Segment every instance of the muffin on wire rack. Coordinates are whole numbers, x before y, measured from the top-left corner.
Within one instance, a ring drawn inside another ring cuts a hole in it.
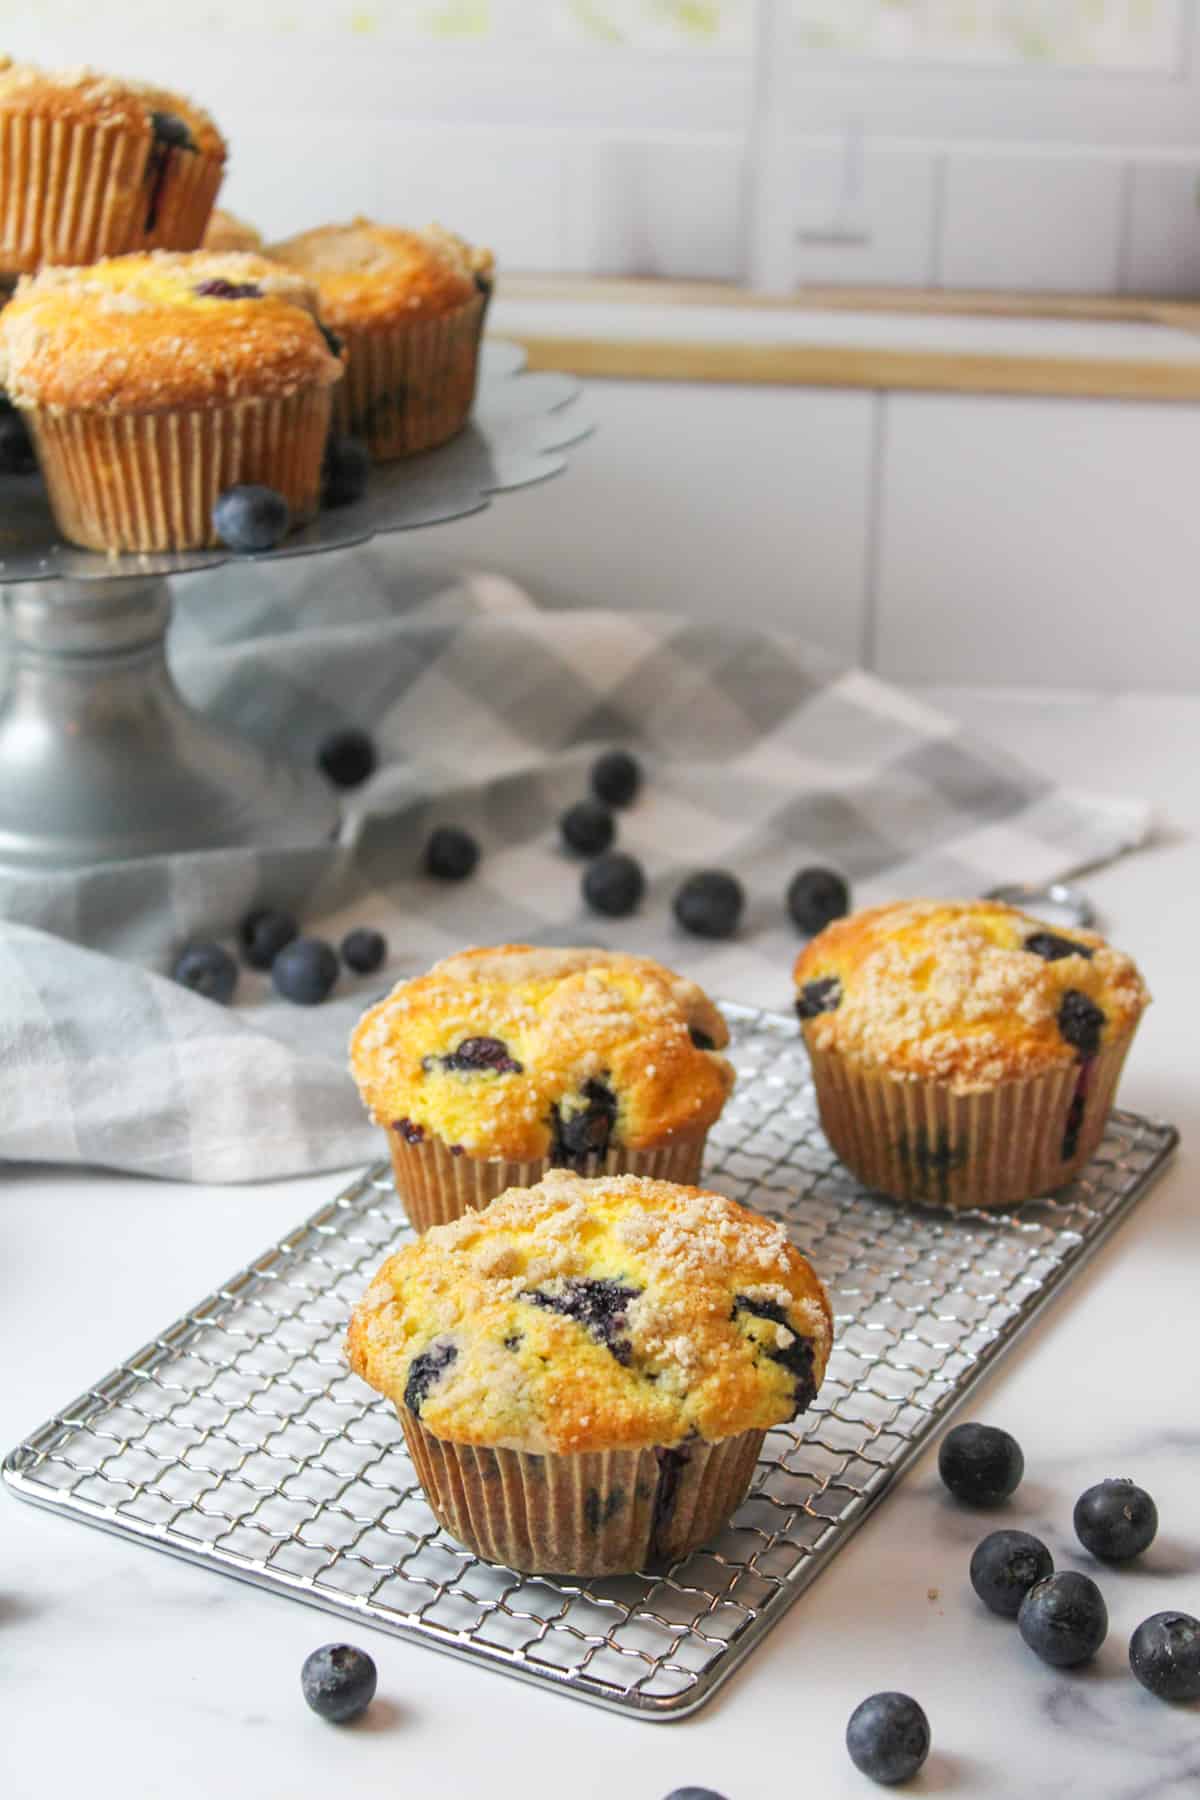
[[[443,1527],[484,1558],[518,1570],[600,1576],[677,1560],[715,1537],[746,1493],[767,1431],[807,1410],[821,1385],[831,1347],[832,1319],[822,1283],[779,1225],[718,1194],[630,1176],[585,1179],[553,1170],[537,1186],[498,1197],[485,1211],[433,1229],[386,1261],[353,1314],[346,1346],[352,1368],[394,1404],[429,1504]]]
[[[226,143],[208,114],[177,93],[85,69],[48,71],[0,57],[0,274],[32,273],[46,264],[76,265],[142,249],[192,250],[200,244],[223,177]]]
[[[318,290],[323,318],[347,344],[347,379],[335,402],[335,429],[365,439],[373,459],[384,462],[429,449],[449,440],[466,425],[475,394],[480,343],[493,279],[493,255],[434,225],[424,230],[403,230],[358,218],[349,224],[319,227],[272,246],[269,253],[311,280]]]
[[[1101,1141],[1127,1051],[1149,997],[1133,961],[1090,930],[1060,932],[1002,902],[911,901],[872,908],[832,923],[808,944],[796,962],[797,1009],[811,1062],[822,1127],[837,1154],[864,1183],[899,1200],[953,1207],[1010,1206],[1061,1187],[1087,1165]]]
[[[507,1187],[530,1185],[556,1165],[589,1174],[626,1172],[686,1183],[698,1178],[707,1134],[733,1088],[734,1070],[720,1051],[729,1039],[723,1016],[698,986],[651,960],[604,950],[507,945],[466,951],[439,963],[422,977],[402,983],[364,1016],[352,1036],[351,1067],[364,1101],[386,1131],[399,1193],[418,1231],[484,1206]]]
[[[256,255],[157,252],[107,260],[82,268],[50,268],[22,281],[0,317],[0,378],[30,429],[59,528],[73,543],[108,552],[193,549],[216,543],[212,509],[222,491],[242,483],[261,483],[283,494],[294,527],[315,514],[320,502],[321,466],[335,388],[343,368],[319,320],[314,292],[301,277]]]

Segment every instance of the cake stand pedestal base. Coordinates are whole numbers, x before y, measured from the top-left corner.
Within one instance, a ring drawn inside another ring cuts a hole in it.
[[[304,845],[332,839],[340,821],[336,797],[318,773],[299,770],[189,709],[173,682],[164,651],[171,604],[165,579],[144,576],[90,581],[55,580],[22,583],[3,590],[3,617],[10,653],[6,686],[0,694],[0,866],[8,870],[46,870],[184,851],[259,845]]]

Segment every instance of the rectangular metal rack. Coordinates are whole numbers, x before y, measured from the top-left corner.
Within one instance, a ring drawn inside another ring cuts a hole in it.
[[[1065,1191],[1011,1214],[904,1209],[863,1191],[836,1160],[819,1130],[805,1054],[792,1019],[728,1006],[739,1085],[710,1141],[706,1180],[783,1222],[827,1281],[836,1317],[836,1346],[817,1405],[794,1427],[770,1432],[750,1495],[714,1544],[668,1570],[592,1582],[520,1575],[482,1562],[439,1530],[420,1493],[394,1412],[346,1369],[340,1347],[349,1311],[386,1253],[408,1234],[386,1167],[377,1166],[42,1426],[6,1457],[3,1479],[20,1497],[339,1614],[591,1702],[653,1720],[677,1717],[702,1705],[833,1557],[997,1357],[1138,1203],[1178,1142],[1173,1127],[1118,1111],[1090,1168]]]

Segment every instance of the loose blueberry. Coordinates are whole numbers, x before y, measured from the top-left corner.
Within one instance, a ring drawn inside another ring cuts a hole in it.
[[[620,851],[612,851],[599,856],[589,863],[582,876],[581,889],[586,904],[595,912],[612,917],[623,917],[634,911],[643,897],[645,890],[645,877],[641,865],[634,857]]]
[[[847,883],[837,872],[823,867],[810,867],[801,870],[794,876],[787,890],[786,905],[792,920],[801,931],[812,937],[833,921],[849,912],[850,896]]]
[[[349,789],[362,785],[374,772],[378,765],[378,755],[373,741],[366,732],[355,728],[348,728],[330,734],[320,745],[317,754],[317,764],[330,781],[340,788]]]
[[[361,927],[351,930],[343,939],[340,946],[341,958],[346,967],[355,973],[365,975],[375,973],[384,963],[387,953],[387,943],[382,933],[369,928]]]
[[[609,809],[597,801],[583,800],[570,806],[560,819],[560,830],[567,846],[579,854],[590,857],[598,855],[609,849],[615,834],[615,822]]]
[[[324,455],[322,474],[322,505],[327,508],[337,508],[354,502],[361,498],[366,489],[370,471],[370,457],[365,442],[352,436],[328,439]]]
[[[598,800],[611,807],[625,807],[633,801],[641,784],[642,774],[639,762],[628,752],[621,749],[602,753],[593,764],[590,773],[592,791]]]
[[[405,1405],[416,1417],[420,1416],[421,1408],[431,1389],[457,1358],[457,1348],[453,1343],[442,1341],[419,1353],[410,1362],[404,1394]]]
[[[1076,1502],[1073,1517],[1075,1531],[1082,1545],[1098,1559],[1115,1562],[1126,1561],[1140,1554],[1152,1543],[1159,1527],[1156,1504],[1149,1494],[1129,1479],[1107,1479],[1086,1490]]]
[[[269,970],[277,954],[298,935],[298,927],[294,918],[283,911],[271,908],[258,908],[247,915],[239,927],[239,937],[245,962],[257,970]]]
[[[178,983],[219,1004],[226,1005],[230,1003],[237,983],[238,971],[233,957],[221,946],[212,942],[198,942],[185,947],[178,957],[172,969],[172,978]]]
[[[1088,1660],[1096,1654],[1107,1636],[1108,1622],[1107,1608],[1099,1588],[1086,1574],[1069,1570],[1052,1574],[1032,1587],[1023,1598],[1018,1609],[1018,1628],[1025,1643],[1044,1661],[1056,1667],[1070,1667]]]
[[[843,997],[841,983],[836,976],[817,979],[804,985],[797,996],[796,1009],[799,1018],[803,1021],[837,1009]]]
[[[852,1713],[846,1731],[846,1745],[851,1759],[859,1771],[880,1784],[893,1785],[908,1781],[919,1771],[928,1757],[931,1739],[928,1719],[919,1704],[909,1696],[896,1692],[881,1692],[867,1698]]]
[[[1048,930],[1043,930],[1030,935],[1024,942],[1024,949],[1049,962],[1057,961],[1072,955],[1078,955],[1089,961],[1095,954],[1091,947],[1065,938]]]
[[[1053,1573],[1053,1558],[1044,1543],[1032,1534],[1016,1530],[1001,1530],[990,1533],[977,1545],[970,1562],[970,1581],[977,1595],[991,1611],[1006,1617],[1016,1617],[1025,1594],[1037,1583]]]
[[[971,1422],[954,1426],[941,1441],[938,1459],[939,1472],[945,1485],[956,1498],[971,1504],[985,1506],[997,1504],[1011,1495],[1020,1483],[1024,1470],[1024,1456],[1015,1439],[1003,1429]]]
[[[424,855],[425,868],[430,875],[443,880],[460,880],[470,876],[479,861],[480,851],[478,843],[469,833],[454,826],[439,826],[434,829],[427,842]]]
[[[1159,1699],[1175,1702],[1200,1700],[1200,1619],[1184,1613],[1162,1612],[1145,1619],[1132,1634],[1129,1649],[1130,1667],[1139,1682]]]
[[[673,901],[673,909],[677,922],[693,935],[716,939],[730,937],[736,931],[744,905],[744,892],[737,878],[725,870],[706,870],[689,877],[678,890]]]
[[[35,456],[31,440],[23,419],[16,410],[8,408],[0,412],[0,475],[17,475],[30,473],[35,466]]]
[[[664,1800],[725,1800],[725,1797],[715,1791],[704,1787],[688,1786],[673,1790],[666,1796]]]
[[[236,283],[220,277],[209,279],[196,285],[194,292],[199,297],[210,297],[228,300],[254,299],[263,297],[263,290],[257,282],[248,282]]]
[[[196,150],[195,142],[186,121],[177,115],[168,111],[153,110],[150,114],[151,129],[155,138],[160,144],[174,148]]]
[[[361,1715],[369,1705],[376,1692],[377,1673],[374,1661],[367,1653],[347,1644],[327,1644],[312,1652],[304,1662],[301,1675],[303,1697],[309,1707],[322,1718],[335,1723],[345,1723]]]
[[[338,957],[331,945],[320,939],[303,937],[294,939],[275,958],[271,968],[272,983],[280,995],[295,1004],[307,1006],[319,1005],[328,997],[336,983],[339,971]]]
[[[252,554],[269,550],[281,542],[288,532],[290,521],[288,502],[275,489],[259,484],[243,484],[228,489],[218,497],[213,510],[213,526],[217,535],[227,548],[239,554]]]
[[[1064,994],[1058,1011],[1058,1024],[1061,1036],[1084,1056],[1094,1056],[1099,1051],[1101,1035],[1105,1022],[1105,1013],[1079,990],[1069,989]]]

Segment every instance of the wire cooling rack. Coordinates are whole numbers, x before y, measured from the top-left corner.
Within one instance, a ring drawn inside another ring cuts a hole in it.
[[[440,1530],[423,1500],[393,1410],[348,1372],[339,1350],[349,1311],[388,1250],[409,1234],[384,1165],[376,1167],[31,1435],[4,1461],[4,1479],[23,1498],[396,1634],[602,1705],[652,1719],[674,1718],[703,1704],[841,1547],[998,1355],[1137,1204],[1178,1141],[1174,1128],[1119,1111],[1088,1171],[1055,1198],[1006,1214],[901,1209],[862,1190],[834,1158],[818,1127],[805,1054],[791,1019],[729,1006],[738,1087],[711,1139],[706,1180],[785,1223],[827,1281],[836,1318],[836,1345],[817,1405],[792,1428],[770,1432],[751,1492],[719,1539],[670,1569],[596,1582],[526,1576],[481,1561]]]

